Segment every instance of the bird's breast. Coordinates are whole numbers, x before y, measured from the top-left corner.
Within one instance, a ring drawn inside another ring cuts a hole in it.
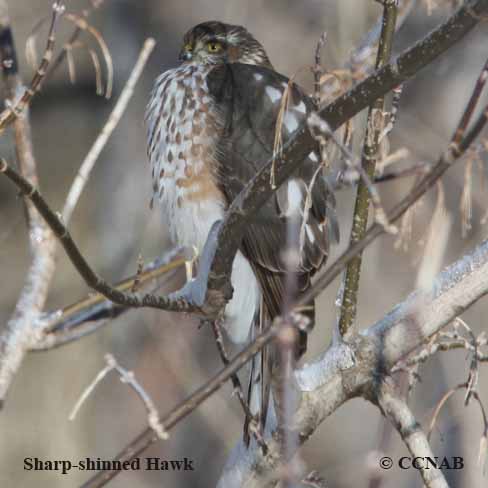
[[[217,184],[217,163],[215,152],[222,125],[205,81],[209,68],[193,65],[186,65],[179,68],[167,71],[156,80],[146,112],[146,118],[148,133],[148,154],[152,169],[154,195],[161,203],[168,222],[172,239],[177,245],[202,249],[212,224],[223,216],[225,205],[225,199]]]

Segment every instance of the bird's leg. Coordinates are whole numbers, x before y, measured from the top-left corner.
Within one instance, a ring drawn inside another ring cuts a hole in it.
[[[232,289],[230,281],[219,289],[208,290],[208,283],[211,267],[214,260],[217,248],[219,232],[223,221],[219,220],[213,224],[201,253],[198,257],[198,272],[195,278],[187,282],[182,289],[169,295],[174,300],[183,299],[192,304],[200,308],[204,315],[208,318],[216,317],[218,313],[232,297]]]
[[[193,245],[193,253],[191,259],[185,261],[186,279],[187,282],[190,282],[193,278],[193,271],[194,267],[199,255],[198,250],[195,245],[194,247]]]

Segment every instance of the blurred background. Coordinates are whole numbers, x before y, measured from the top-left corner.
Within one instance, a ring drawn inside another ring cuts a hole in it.
[[[277,71],[290,75],[302,68],[298,81],[311,91],[312,77],[302,69],[313,64],[315,44],[324,30],[329,35],[322,57],[326,69],[339,69],[347,61],[349,53],[382,12],[379,4],[371,0],[226,0],[106,0],[89,20],[103,35],[114,61],[114,94],[110,100],[96,95],[94,70],[86,49],[75,50],[76,83],[71,85],[65,63],[47,83],[32,105],[33,139],[43,193],[54,209],[61,209],[68,190],[80,164],[108,116],[146,38],[152,35],[158,43],[126,112],[97,163],[70,225],[74,238],[97,271],[112,282],[135,272],[139,253],[148,261],[171,247],[157,206],[150,211],[150,174],[145,152],[144,110],[154,78],[163,71],[175,65],[183,33],[198,22],[214,19],[245,25],[264,45]],[[163,415],[222,367],[210,329],[199,329],[195,318],[149,310],[136,310],[125,314],[94,334],[72,344],[50,351],[29,354],[16,378],[0,418],[0,485],[6,487],[74,487],[87,479],[87,473],[29,472],[23,470],[24,457],[79,460],[86,457],[110,459],[146,426],[146,413],[137,396],[112,373],[97,387],[72,423],[67,417],[83,390],[104,366],[104,353],[111,352],[125,368],[132,369]],[[434,161],[447,142],[485,61],[488,29],[485,23],[405,86],[396,127],[390,137],[391,151],[407,147],[410,161]],[[229,383],[174,429],[168,442],[159,442],[143,455],[170,459],[189,458],[194,460],[195,472],[134,472],[118,475],[110,487],[210,487],[216,484],[226,458],[241,434],[243,419]],[[330,417],[300,451],[310,470],[317,469],[331,487],[366,487],[375,470],[372,453],[379,446],[384,424],[377,409],[362,400],[351,401]],[[400,249],[391,236],[381,238],[366,251],[359,298],[358,327],[369,326],[414,289],[426,234],[437,196],[432,190],[417,208],[408,249]],[[30,260],[22,203],[8,180],[0,178],[0,328],[7,323],[21,289]],[[466,469],[445,472],[453,487],[482,487],[488,483],[476,461],[483,424],[477,405],[463,406],[463,394],[457,393],[444,409],[432,440],[435,455],[464,456]],[[443,178],[447,208],[453,220],[443,266],[453,262],[486,237],[487,227],[481,223],[488,203],[484,166],[472,165],[472,229],[463,239],[460,206],[464,183],[464,164],[459,164]],[[439,355],[420,370],[423,380],[413,392],[412,405],[419,421],[427,426],[434,407],[448,388],[466,380],[469,366],[465,352]],[[14,0],[8,1],[23,79],[29,81],[33,73],[24,56],[25,42],[37,20],[50,15],[51,0]],[[61,251],[47,307],[50,311],[82,298],[89,291]],[[397,53],[441,23],[449,11],[441,7],[428,14],[429,2],[420,2],[394,42]],[[325,349],[336,314],[334,303],[338,282],[319,297],[320,310],[308,358]],[[354,193],[348,189],[338,192],[342,244],[333,250],[332,260],[347,245]],[[420,476],[415,471],[385,471],[384,487],[420,487]],[[476,334],[486,329],[487,301],[483,299],[462,316]],[[381,186],[385,206],[390,207],[414,184],[411,178]],[[12,161],[15,154],[11,132],[0,139],[1,155]],[[407,453],[396,433],[392,434],[387,451],[394,458]],[[74,27],[64,19],[58,32],[58,50]],[[488,406],[488,371],[482,371],[479,394]],[[69,12],[78,13],[89,6],[88,0],[67,2]],[[184,280],[183,271],[166,283],[165,290],[175,290]],[[37,35],[37,52],[44,50],[47,23]],[[95,42],[84,34],[83,42],[97,50]],[[356,137],[360,141],[362,119],[358,117]]]

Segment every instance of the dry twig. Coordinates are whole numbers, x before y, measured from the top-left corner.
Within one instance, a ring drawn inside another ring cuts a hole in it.
[[[105,355],[106,366],[98,374],[93,381],[84,391],[73,408],[69,416],[69,420],[74,420],[79,410],[88,397],[90,396],[95,388],[105,377],[110,371],[116,371],[120,377],[120,381],[130,386],[142,401],[147,411],[147,417],[149,425],[159,439],[165,440],[169,438],[168,434],[161,423],[159,414],[151,398],[148,394],[136,379],[134,373],[122,367],[110,353]]]
[[[51,64],[46,74],[46,78],[48,78],[57,70],[64,60],[69,55],[68,52],[78,41],[78,39],[83,30],[81,27],[77,26],[72,33],[68,41]],[[101,7],[105,0],[91,0],[89,8],[83,10],[81,14],[83,18],[87,19],[94,11]]]
[[[100,47],[107,70],[107,76],[105,92],[105,98],[109,99],[112,95],[113,81],[113,64],[111,55],[103,37],[95,28],[88,23],[85,17],[81,17],[77,15],[69,13],[65,13],[65,18],[75,24],[77,28],[87,32],[92,36]]]
[[[93,168],[108,140],[121,119],[134,92],[135,86],[140,76],[155,45],[154,39],[150,38],[145,41],[137,61],[108,119],[81,165],[77,175],[69,191],[62,214],[64,222],[68,223],[85,185]]]
[[[83,299],[60,310],[52,311],[44,314],[38,319],[42,324],[42,337],[29,349],[35,351],[44,351],[70,343],[96,331],[103,326],[130,309],[126,307],[117,305],[109,301],[101,294],[90,294],[87,298]],[[148,288],[151,282],[156,281],[156,290],[159,286],[159,282],[163,274],[167,282],[172,277],[171,273],[184,266],[185,260],[176,256],[181,253],[179,249],[175,249],[146,265],[140,274],[127,278],[114,286],[121,291],[133,289],[137,279],[138,281],[137,289]]]
[[[9,105],[0,115],[0,135],[4,131],[7,126],[25,110],[40,87],[45,75],[53,54],[55,39],[55,30],[58,20],[65,10],[65,7],[62,1],[53,2],[51,24],[49,30],[46,47],[41,61],[31,82],[29,87],[25,89],[18,101],[10,100]],[[4,65],[8,61],[4,59],[3,61]]]

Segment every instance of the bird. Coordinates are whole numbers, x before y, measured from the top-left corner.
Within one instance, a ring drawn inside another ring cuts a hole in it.
[[[263,165],[274,155],[277,138],[284,145],[317,109],[314,100],[297,85],[275,70],[262,44],[244,27],[213,20],[198,24],[185,33],[179,58],[181,64],[162,73],[155,81],[146,110],[147,152],[151,167],[154,200],[159,200],[171,239],[177,245],[201,252],[212,225],[223,218],[227,208]],[[318,146],[301,164],[298,170],[285,182],[253,217],[244,230],[242,241],[233,262],[231,278],[233,294],[224,311],[224,329],[230,341],[236,344],[246,344],[256,333],[256,327],[268,324],[281,313],[286,293],[286,281],[290,268],[283,252],[289,237],[290,223],[294,215],[302,217],[300,255],[293,270],[296,292],[303,292],[311,286],[311,278],[326,261],[331,241],[338,241],[338,228],[333,194],[324,177],[315,177],[322,169]],[[301,331],[294,356],[299,359],[306,351],[306,332]],[[264,393],[264,358],[254,377]],[[312,302],[306,309],[306,314],[313,324],[315,307]],[[264,410],[263,392],[260,400],[253,399]],[[265,419],[266,411],[258,414]]]

